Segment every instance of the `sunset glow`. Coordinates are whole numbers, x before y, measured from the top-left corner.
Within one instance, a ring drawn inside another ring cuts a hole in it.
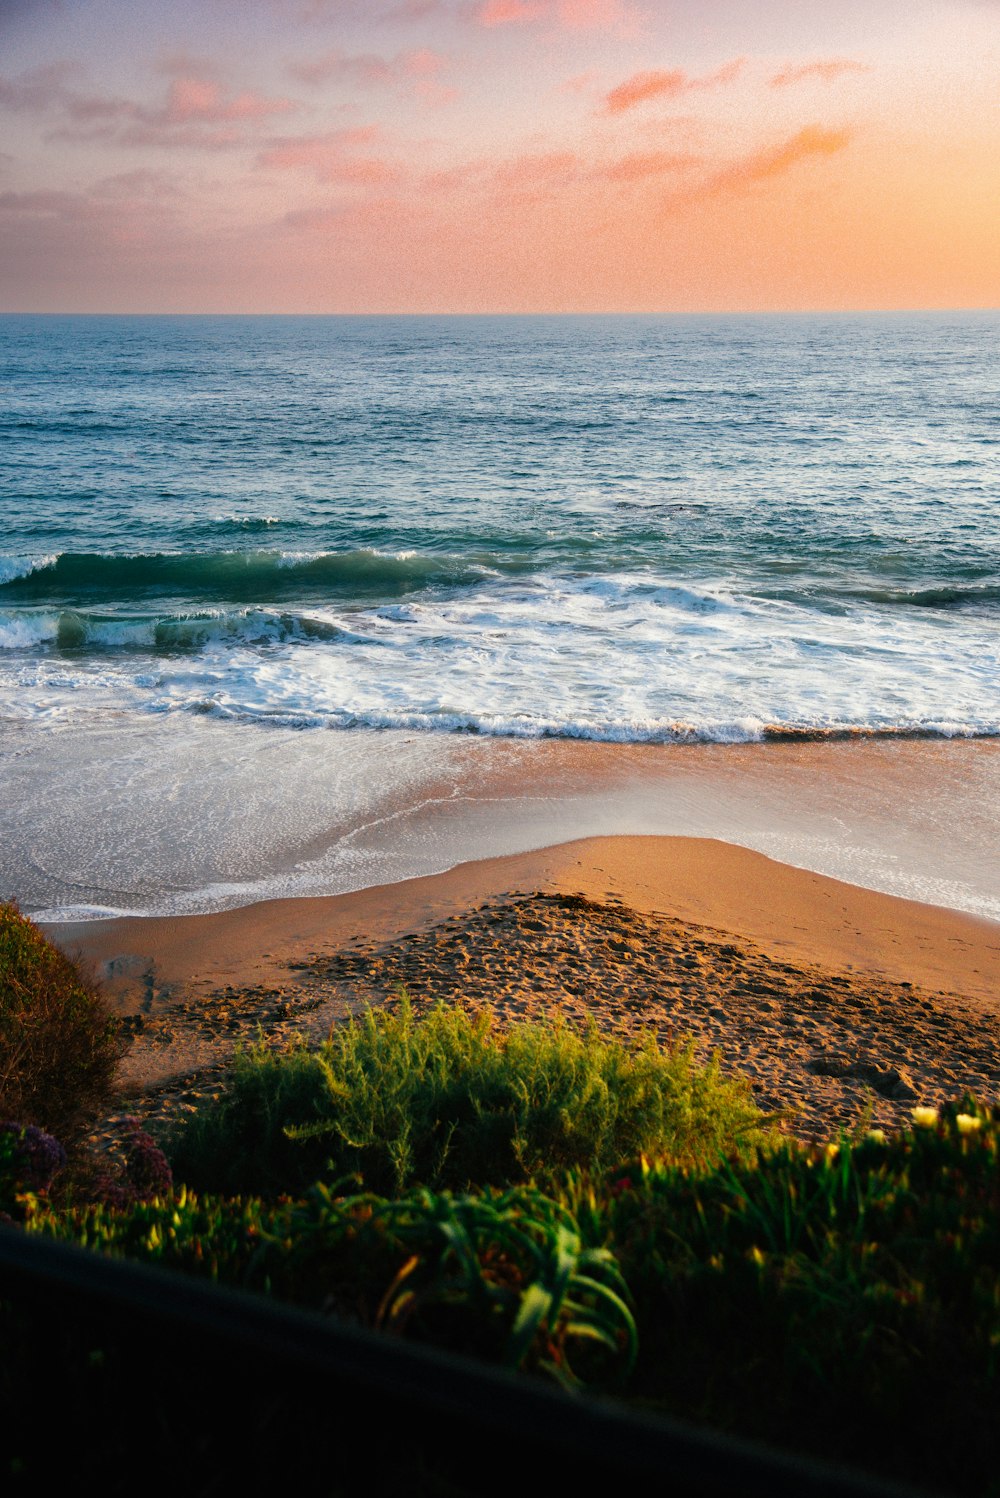
[[[885,0],[832,7],[792,0],[696,5],[689,0],[372,0],[214,0],[161,7],[144,0],[24,0],[4,9],[0,109],[0,305],[4,310],[330,312],[723,310],[997,306],[1000,289],[1000,9],[988,0]]]

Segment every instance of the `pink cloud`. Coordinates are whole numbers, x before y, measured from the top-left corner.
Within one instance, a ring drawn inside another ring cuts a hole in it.
[[[218,82],[198,77],[175,78],[170,84],[166,104],[161,110],[141,111],[140,116],[150,123],[162,123],[168,125],[198,123],[219,123],[248,120],[260,120],[294,111],[296,106],[288,98],[268,98],[248,90],[227,98]]]
[[[495,162],[485,158],[481,158],[430,172],[420,180],[422,189],[441,194],[466,193],[480,188],[494,176],[496,168]]]
[[[202,55],[197,55],[185,50],[175,52],[161,54],[155,65],[158,72],[167,76],[195,76],[203,78],[214,78],[219,74],[219,68],[212,58]]]
[[[690,79],[682,68],[668,71],[657,70],[637,73],[610,91],[605,98],[604,112],[611,114],[621,113],[651,98],[676,97],[690,88]]]
[[[517,156],[509,162],[501,162],[497,169],[497,181],[504,187],[521,187],[566,180],[567,175],[572,175],[580,163],[575,151],[541,151],[535,156]]]
[[[574,94],[585,93],[592,89],[597,81],[599,74],[597,68],[591,68],[566,80],[558,86],[560,92]]]
[[[613,115],[623,113],[653,98],[675,98],[690,92],[723,86],[734,81],[745,67],[746,58],[735,58],[711,73],[698,77],[691,77],[682,69],[644,71],[634,74],[606,95],[602,112]]]
[[[634,182],[685,171],[702,164],[703,158],[689,153],[661,151],[632,153],[597,168],[593,175],[609,181]]]
[[[378,126],[362,126],[314,136],[291,137],[277,140],[258,154],[257,163],[259,167],[283,170],[307,170],[320,182],[331,185],[383,186],[400,180],[402,174],[398,167],[382,156],[359,156],[351,154],[355,148],[372,144],[380,137]]]
[[[0,79],[0,107],[48,115],[57,122],[46,138],[51,141],[108,140],[127,146],[173,146],[214,149],[245,144],[245,133],[233,126],[251,126],[294,111],[299,107],[288,98],[270,98],[251,90],[228,94],[217,80],[203,73],[172,77],[162,104],[150,105],[114,95],[86,94],[70,87],[68,81],[77,70],[68,64],[59,64],[9,80]],[[160,67],[162,72],[175,73],[180,59],[169,59]]]
[[[556,0],[556,17],[562,27],[568,30],[604,30],[631,29],[638,20],[636,11],[621,0]]]
[[[495,178],[498,184],[506,190],[533,195],[563,185],[577,175],[580,165],[579,157],[572,151],[562,151],[524,155],[501,164],[496,168]]]
[[[477,14],[478,23],[487,28],[492,28],[511,24],[518,25],[531,22],[544,16],[547,8],[542,0],[484,0]]]
[[[526,25],[544,21],[565,31],[616,31],[627,35],[635,33],[641,15],[628,0],[482,0],[474,15],[480,26],[491,28],[512,25]]]
[[[828,82],[849,73],[865,73],[871,71],[868,65],[852,59],[828,59],[799,64],[788,64],[769,80],[770,86],[774,88],[784,87],[813,78]]]
[[[752,153],[722,169],[707,181],[697,193],[698,196],[709,196],[778,177],[808,158],[833,156],[846,148],[852,137],[851,132],[844,129],[829,129],[815,125],[808,125],[781,144]]]
[[[313,60],[290,64],[289,72],[299,80],[314,87],[335,80],[361,81],[373,83],[384,82],[392,77],[391,65],[384,59],[373,54],[348,56],[337,50],[333,50]]]

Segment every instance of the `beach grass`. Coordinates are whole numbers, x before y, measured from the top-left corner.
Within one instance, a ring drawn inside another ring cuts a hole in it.
[[[516,1183],[582,1164],[597,1171],[640,1153],[698,1165],[728,1154],[750,1157],[772,1135],[744,1080],[723,1077],[716,1059],[699,1066],[689,1044],[665,1051],[649,1035],[631,1043],[603,1036],[593,1024],[578,1030],[561,1021],[517,1023],[501,1030],[489,1018],[439,1003],[418,1018],[404,998],[396,1009],[371,1009],[360,1019],[338,1026],[321,1047],[300,1043],[279,1051],[262,1042],[239,1054],[223,1099],[204,1106],[180,1129],[168,1149],[177,1175],[198,1190],[262,1193],[301,1189],[316,1180],[356,1176],[371,1190],[396,1193],[417,1184],[436,1190]]]

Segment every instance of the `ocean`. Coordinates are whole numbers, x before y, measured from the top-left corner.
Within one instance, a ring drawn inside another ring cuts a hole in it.
[[[618,828],[589,767],[626,764],[632,819],[653,830],[689,830],[678,812],[642,811],[635,784],[704,762],[744,781],[773,763],[752,746],[984,742],[1000,736],[1000,313],[881,315],[517,317],[0,317],[0,892],[47,916],[216,908],[275,893],[316,892],[429,870],[456,852],[427,808],[465,806],[464,855],[497,851],[563,827],[552,800],[591,801],[589,827]],[[556,753],[551,745],[629,745],[627,760]],[[991,873],[986,893],[942,899],[987,914],[1000,909]],[[498,806],[512,786],[530,800],[514,833]],[[404,832],[419,805],[422,832]]]

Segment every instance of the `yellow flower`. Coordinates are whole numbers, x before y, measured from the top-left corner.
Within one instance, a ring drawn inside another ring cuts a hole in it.
[[[912,1110],[912,1116],[915,1124],[920,1127],[932,1127],[938,1123],[938,1113],[936,1109],[931,1107],[917,1105]]]
[[[956,1116],[956,1124],[960,1133],[964,1135],[980,1130],[981,1124],[980,1118],[967,1114],[961,1113]]]
[[[879,1128],[873,1128],[868,1131],[867,1136],[869,1140],[878,1143],[886,1143],[886,1137],[885,1131]]]

